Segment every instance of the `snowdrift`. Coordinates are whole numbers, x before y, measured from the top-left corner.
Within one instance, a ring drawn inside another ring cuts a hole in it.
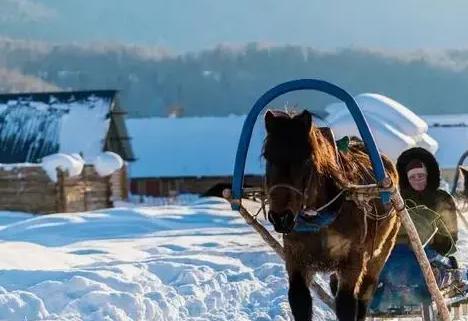
[[[363,112],[371,129],[379,149],[389,157],[395,161],[404,150],[417,146],[425,148],[434,153],[438,150],[438,143],[427,134],[428,126],[426,122],[406,107],[399,103],[387,97],[377,94],[366,93],[356,96],[355,99]],[[330,114],[325,120],[333,130],[337,139],[347,135],[361,137],[352,117],[344,103],[334,103],[324,109]]]

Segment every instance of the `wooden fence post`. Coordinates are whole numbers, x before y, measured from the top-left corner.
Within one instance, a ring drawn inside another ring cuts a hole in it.
[[[67,201],[65,185],[66,175],[67,177],[66,172],[61,169],[62,168],[57,167],[56,170],[57,174],[56,191],[56,211],[59,213],[66,213],[67,211]]]
[[[129,193],[129,183],[127,167],[126,163],[124,163],[124,164],[120,170],[121,191],[121,197],[122,201],[128,201]]]
[[[110,175],[105,178],[106,180],[106,206],[107,208],[111,208],[114,207],[113,201],[112,198],[112,175]]]

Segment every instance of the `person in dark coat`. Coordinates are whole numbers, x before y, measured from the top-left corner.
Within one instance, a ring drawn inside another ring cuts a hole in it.
[[[412,203],[416,205],[424,205],[440,215],[443,222],[448,229],[439,228],[439,232],[434,237],[430,244],[431,248],[443,256],[454,253],[454,244],[458,239],[457,210],[455,202],[452,196],[445,191],[440,189],[440,171],[439,166],[434,156],[424,148],[417,147],[404,151],[397,160],[397,168],[399,175],[399,184],[401,195],[408,205]]]
[[[457,211],[455,202],[451,195],[439,188],[440,182],[440,170],[437,161],[430,152],[422,148],[411,148],[400,155],[397,162],[400,192],[410,211],[418,211],[419,215],[437,215],[432,217],[439,217],[444,224],[437,223],[437,232],[425,247],[425,251],[434,271],[438,275],[437,280],[441,281],[441,276],[444,270],[459,268],[456,259],[451,255],[455,250],[454,243],[458,240]],[[401,228],[394,248],[380,276],[380,282],[370,309],[376,312],[386,312],[396,305],[409,305],[430,304],[432,300],[416,258],[409,244],[408,238],[405,229]],[[423,211],[414,209],[418,205],[423,205],[433,211]]]

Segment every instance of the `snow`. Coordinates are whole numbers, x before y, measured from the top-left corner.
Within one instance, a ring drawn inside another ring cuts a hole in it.
[[[0,131],[0,140],[3,145],[1,149],[6,156],[13,155],[13,160],[7,162],[35,162],[44,156],[59,152],[68,154],[77,153],[82,153],[87,161],[91,161],[102,152],[104,143],[109,126],[109,119],[108,115],[111,103],[111,99],[107,97],[99,97],[92,95],[84,99],[77,100],[61,101],[57,99],[51,94],[50,101],[46,103],[39,101],[33,101],[29,99],[10,100],[0,104],[0,117],[2,124]]]
[[[57,168],[68,172],[69,177],[74,177],[80,175],[83,169],[84,163],[81,158],[82,157],[73,156],[61,153],[57,153],[44,157],[41,164],[42,167],[49,177],[53,182],[57,182]]]
[[[421,116],[429,123],[429,134],[438,141],[440,147],[436,153],[436,157],[442,169],[454,169],[456,166],[462,154],[468,150],[468,114],[444,114],[442,115],[425,115]]]
[[[427,132],[428,126],[424,121],[408,108],[396,101],[388,97],[379,94],[371,93],[363,93],[355,97],[355,100],[365,115],[374,115],[381,119],[384,119],[399,131],[408,136],[417,136],[426,132]],[[338,118],[351,116],[344,103],[336,103],[326,107],[326,111],[330,113],[331,116],[328,120],[333,121]]]
[[[37,164],[33,163],[10,163],[8,164],[0,164],[0,169],[4,171],[10,171],[14,170],[18,168],[33,167],[37,167]]]
[[[93,163],[95,169],[98,174],[103,177],[110,175],[121,168],[122,168],[123,164],[123,159],[117,154],[112,152],[106,151],[108,152],[104,152],[97,156]]]
[[[376,141],[377,145],[386,155],[395,160],[401,153],[403,151],[412,147],[416,146],[416,141],[412,138],[400,132],[390,124],[382,121],[376,116],[366,114],[366,119],[372,131],[374,138]],[[340,138],[344,136],[360,136],[359,132],[353,120],[349,117],[342,117],[331,123],[330,124],[336,137]]]
[[[222,199],[207,198],[185,206],[145,207],[130,206],[88,213],[35,216],[17,213],[0,212],[0,251],[2,255],[0,262],[0,320],[142,320],[290,320],[284,264]],[[333,314],[317,300],[316,320],[333,320]]]
[[[427,115],[422,115],[421,117],[427,122],[429,126],[446,125],[451,125],[449,126],[458,125],[463,125],[468,126],[468,113],[464,113],[460,114],[449,114]]]
[[[0,262],[0,320],[19,321],[29,320],[80,321],[114,320],[118,321],[181,320],[236,320],[281,321],[292,320],[287,299],[287,282],[284,264],[244,222],[236,212],[231,211],[228,202],[218,198],[196,199],[188,205],[143,207],[122,203],[120,208],[80,213],[36,216],[25,213],[0,212],[0,251],[2,255]],[[314,303],[314,321],[336,320],[334,314],[316,297]],[[459,259],[465,265],[468,261],[468,232],[462,228],[459,243]]]
[[[429,131],[432,137],[438,141],[440,148],[436,153],[436,157],[442,169],[454,169],[463,153],[468,150],[468,127],[430,127]]]
[[[68,113],[64,114],[61,119],[59,139],[60,152],[69,154],[74,153],[82,153],[87,161],[91,161],[101,153],[103,149],[106,136],[110,122],[108,115],[111,103],[110,99],[100,97],[92,96],[83,102],[73,102],[66,105],[68,109]]]
[[[154,118],[130,119],[126,122],[130,137],[132,137],[132,144],[137,160],[131,164],[130,174],[133,178],[144,177],[174,177],[227,176],[232,175],[238,143],[245,116],[236,116],[232,115],[227,117],[198,117],[176,118]],[[255,127],[246,164],[245,174],[263,174],[265,168],[260,155],[265,134],[263,127],[263,122],[260,115]]]
[[[376,141],[378,148],[391,159],[395,161],[402,152],[410,148],[418,146],[425,148],[435,154],[438,148],[438,142],[427,133],[428,129],[427,123],[409,109],[401,104],[387,97],[376,94],[359,94],[355,99],[362,111],[366,119]],[[344,103],[334,103],[325,108],[329,114],[325,120],[333,130],[336,137],[340,138],[344,136],[360,136],[358,129],[352,117]]]

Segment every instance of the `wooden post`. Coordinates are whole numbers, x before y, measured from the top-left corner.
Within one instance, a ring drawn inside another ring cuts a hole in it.
[[[402,223],[408,235],[408,238],[412,247],[423,274],[431,296],[436,305],[438,313],[442,321],[450,321],[449,312],[447,307],[445,304],[444,299],[439,289],[431,267],[426,255],[414,224],[406,208],[403,200],[399,192],[394,194],[392,201],[395,209],[397,209],[399,215]]]
[[[114,203],[112,199],[112,175],[110,175],[105,178],[106,180],[106,206],[107,208],[111,208],[114,207]]]
[[[120,170],[121,193],[121,199],[122,201],[126,201],[128,200],[129,192],[129,181],[128,176],[127,165],[125,162],[124,164]]]
[[[59,213],[66,213],[67,211],[67,202],[65,186],[66,172],[64,172],[61,168],[57,167],[56,170],[57,174],[56,193],[56,211]]]
[[[84,211],[88,211],[89,209],[88,204],[89,200],[89,196],[91,189],[87,186],[87,182],[86,179],[83,178],[84,187],[82,188],[83,194]]]

